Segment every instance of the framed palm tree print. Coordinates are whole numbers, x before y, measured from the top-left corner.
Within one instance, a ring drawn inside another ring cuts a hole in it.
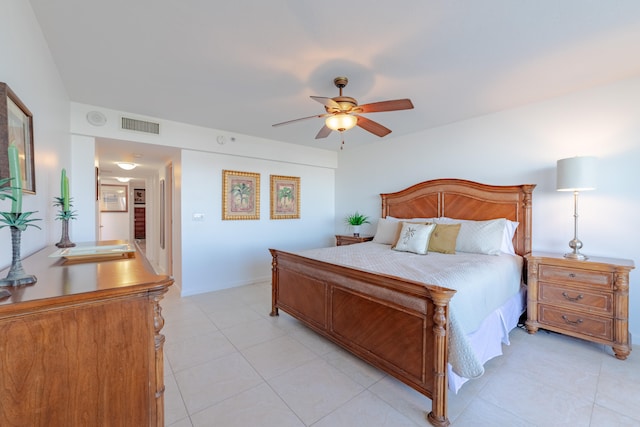
[[[270,219],[300,219],[300,177],[270,175]]]
[[[222,220],[256,220],[260,218],[260,202],[259,198],[260,192],[260,175],[256,173],[223,170],[223,187]]]

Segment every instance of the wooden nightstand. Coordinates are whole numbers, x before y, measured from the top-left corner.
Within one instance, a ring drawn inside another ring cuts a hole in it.
[[[630,354],[631,346],[628,328],[628,314],[629,272],[635,267],[632,260],[592,257],[586,260],[575,260],[564,258],[562,254],[538,253],[534,252],[526,256],[528,273],[527,294],[527,316],[526,327],[529,333],[533,334],[540,328],[546,329],[595,342],[611,345],[617,358],[623,360]]]
[[[358,237],[351,235],[336,235],[336,246],[350,245],[352,244],[365,242],[373,240],[373,236],[358,236]]]

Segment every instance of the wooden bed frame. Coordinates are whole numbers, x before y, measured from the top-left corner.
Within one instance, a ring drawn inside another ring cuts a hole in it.
[[[400,380],[432,400],[432,409],[427,416],[429,423],[438,426],[448,426],[447,409],[448,319],[449,302],[456,291],[442,287],[323,262],[270,248],[272,256],[272,316],[278,315],[278,310],[282,309],[315,331],[367,362]],[[420,183],[395,193],[382,194],[382,217],[412,218],[447,217],[476,220],[506,218],[520,223],[514,237],[514,248],[519,255],[531,252],[531,196],[535,185],[493,186],[457,179],[439,179]]]

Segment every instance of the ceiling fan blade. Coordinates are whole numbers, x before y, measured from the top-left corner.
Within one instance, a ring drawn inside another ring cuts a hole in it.
[[[315,139],[319,139],[326,138],[332,131],[332,129],[328,128],[325,124],[320,130],[316,136]]]
[[[374,134],[380,137],[384,137],[393,131],[376,122],[366,118],[362,116],[356,115],[358,120],[357,125],[365,130]]]
[[[322,104],[326,107],[333,108],[340,110],[340,105],[335,101],[331,98],[326,97],[314,96],[310,96],[312,99]]]
[[[287,125],[296,122],[310,119],[315,118],[321,118],[326,117],[330,114],[322,114],[318,115],[315,115],[296,119],[283,122],[271,125],[274,127],[282,126],[283,125]]]
[[[393,111],[400,110],[413,109],[414,107],[410,99],[399,99],[397,100],[391,100],[372,103],[362,105],[358,107],[358,112],[366,113],[377,112]]]

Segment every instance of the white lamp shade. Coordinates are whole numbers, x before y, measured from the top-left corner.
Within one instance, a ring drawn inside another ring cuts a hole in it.
[[[556,187],[558,191],[579,191],[592,190],[596,188],[596,157],[584,156],[582,157],[575,157],[563,159],[557,161],[557,185]]]
[[[333,130],[341,132],[353,128],[357,123],[357,117],[349,114],[343,113],[332,115],[326,118],[325,122],[326,126]]]

